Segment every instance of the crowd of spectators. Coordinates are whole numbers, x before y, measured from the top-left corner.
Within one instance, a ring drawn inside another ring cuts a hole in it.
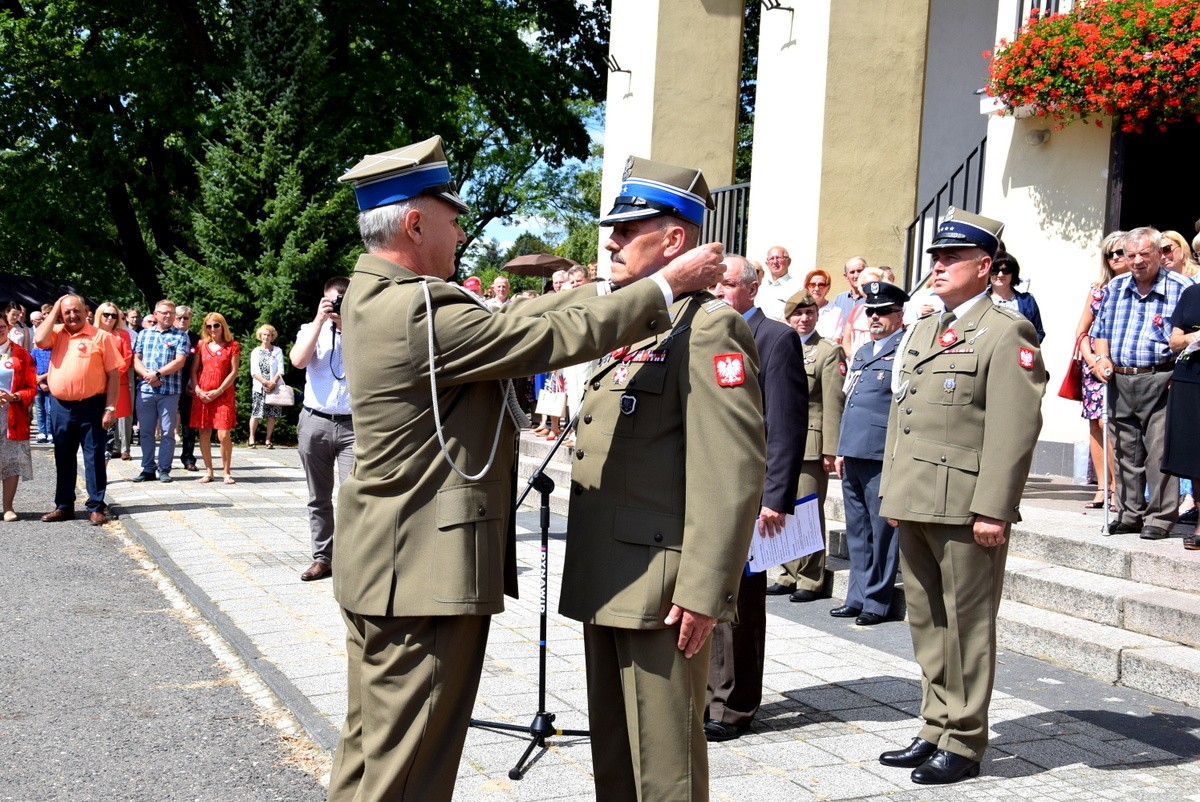
[[[94,524],[106,523],[107,460],[131,460],[134,442],[142,446],[142,471],[133,481],[170,481],[176,431],[185,432],[179,461],[186,470],[198,471],[191,449],[198,436],[205,467],[200,483],[213,482],[212,431],[217,430],[224,482],[232,485],[232,433],[237,421],[235,397],[240,347],[220,313],[206,315],[201,335],[190,332],[191,309],[164,299],[144,318],[136,307],[124,309],[107,300],[90,309],[85,299],[73,294],[29,312],[21,302],[8,301],[0,314],[0,389],[0,480],[3,484],[3,520],[18,520],[14,505],[18,482],[32,478],[31,440],[53,446],[58,477],[54,510],[42,517],[50,522],[75,518],[77,450],[83,448],[88,516]],[[282,351],[273,345],[276,331],[268,323],[258,330],[261,345],[251,357],[265,356],[250,371],[254,386],[250,444],[254,444],[255,423],[266,418],[268,448],[281,407],[263,403],[264,396],[282,383]],[[115,372],[111,398],[107,381],[110,366]]]

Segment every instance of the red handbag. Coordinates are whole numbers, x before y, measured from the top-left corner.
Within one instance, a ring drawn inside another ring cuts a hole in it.
[[[1082,360],[1079,345],[1086,332],[1078,338],[1070,363],[1058,392],[1059,397],[1073,401],[1083,401],[1082,376]]]

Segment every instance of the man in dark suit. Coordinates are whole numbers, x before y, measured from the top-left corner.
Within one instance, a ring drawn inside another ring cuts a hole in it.
[[[515,591],[514,469],[519,410],[507,380],[599,357],[610,349],[669,329],[668,305],[680,294],[708,286],[721,274],[719,245],[686,250],[657,277],[622,288],[618,298],[602,297],[610,285],[592,285],[513,305],[495,315],[467,292],[445,281],[454,274],[455,247],[465,239],[457,217],[468,210],[455,189],[439,136],[404,148],[367,157],[340,179],[354,184],[365,254],[360,256],[341,305],[345,368],[355,432],[354,465],[340,492],[336,515],[334,594],[347,625],[348,711],[331,773],[329,798],[335,802],[366,800],[444,802],[451,798],[483,663],[490,616],[503,610],[503,590]]]
[[[703,728],[711,630],[719,620],[733,620],[738,588],[762,494],[765,444],[756,348],[747,323],[723,301],[698,293],[676,299],[670,308],[671,323],[615,355],[590,374],[581,407],[572,474],[572,492],[560,605],[561,613],[583,623],[592,752],[597,797],[608,802],[689,802],[709,799],[707,745]],[[605,247],[613,255],[612,277],[621,287],[655,274],[698,241],[704,211],[712,202],[700,170],[631,158],[615,206],[600,224],[613,226]]]
[[[808,385],[799,335],[786,324],[770,319],[754,304],[759,284],[754,266],[742,256],[730,255],[723,262],[728,270],[713,292],[746,318],[759,353],[759,384],[762,391],[766,440],[766,477],[757,523],[758,537],[774,536],[782,530],[786,513],[792,513],[804,456],[803,446],[807,433]],[[704,733],[709,742],[728,741],[748,731],[761,702],[766,630],[765,592],[768,579],[765,570],[742,577],[737,600],[737,623],[721,623],[713,630]]]
[[[841,425],[835,471],[841,480],[846,520],[846,537],[850,560],[849,588],[843,605],[830,611],[833,617],[855,618],[859,626],[870,626],[886,621],[891,602],[898,564],[897,529],[879,515],[882,468],[892,394],[892,372],[899,340],[903,332],[903,305],[910,297],[900,288],[887,282],[869,282],[864,286],[865,306],[871,340],[859,349],[852,362]]]

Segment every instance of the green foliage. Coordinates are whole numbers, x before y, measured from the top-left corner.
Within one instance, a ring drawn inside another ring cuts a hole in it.
[[[737,125],[737,146],[735,158],[734,183],[746,183],[750,181],[751,171],[758,54],[758,46],[762,8],[760,3],[755,0],[748,0],[745,7],[742,42],[741,75],[739,90],[739,111]]]
[[[290,291],[305,309],[325,276],[348,270],[357,249],[351,193],[333,180],[363,155],[440,133],[475,216],[464,221],[472,239],[493,219],[510,219],[547,187],[532,182],[541,169],[586,156],[588,141],[581,105],[604,94],[608,4],[537,0],[285,0],[277,7],[260,0],[174,0],[165,4],[132,0],[9,0],[0,10],[0,60],[6,72],[0,87],[0,268],[72,282],[89,295],[141,303],[163,296],[165,287],[202,311],[210,305],[229,315],[239,335],[259,319],[270,319],[284,333],[294,312],[286,297]]]

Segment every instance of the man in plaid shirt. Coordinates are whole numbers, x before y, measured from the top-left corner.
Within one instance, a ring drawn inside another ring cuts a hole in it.
[[[139,482],[158,477],[162,483],[172,482],[170,472],[175,441],[175,428],[181,394],[186,380],[182,372],[191,349],[190,341],[186,333],[174,327],[175,304],[167,299],[156,303],[154,314],[155,325],[139,334],[135,348],[134,370],[142,380],[136,404],[142,452],[142,472],[132,481]],[[162,431],[156,457],[154,436],[156,426]]]
[[[1166,399],[1174,366],[1174,354],[1169,347],[1170,319],[1181,294],[1192,283],[1190,279],[1161,267],[1162,240],[1158,230],[1138,227],[1126,234],[1123,245],[1131,270],[1109,282],[1102,305],[1091,330],[1095,359],[1092,374],[1106,384],[1109,421],[1115,436],[1113,447],[1117,468],[1118,519],[1109,525],[1108,535],[1138,533],[1141,539],[1154,540],[1166,538],[1176,518],[1179,480],[1161,471],[1165,439]]]

